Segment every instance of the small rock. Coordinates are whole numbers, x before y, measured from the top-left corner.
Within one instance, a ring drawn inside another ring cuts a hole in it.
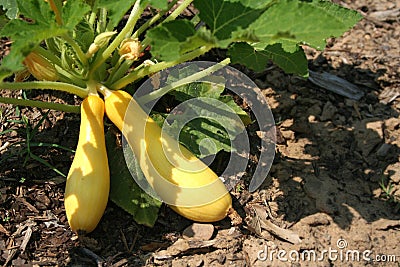
[[[320,119],[322,121],[326,121],[332,119],[335,114],[336,114],[337,110],[337,108],[329,101],[324,105]]]
[[[383,158],[387,156],[389,151],[392,146],[393,145],[387,144],[389,143],[385,143],[381,145],[378,149],[376,153],[377,156]]]
[[[211,224],[205,224],[195,223],[183,230],[183,237],[186,239],[208,240],[210,240],[213,234],[214,230],[214,226]]]
[[[395,183],[400,183],[400,162],[396,162],[396,163],[388,165],[385,171],[384,172],[385,175],[389,176],[391,180]]]

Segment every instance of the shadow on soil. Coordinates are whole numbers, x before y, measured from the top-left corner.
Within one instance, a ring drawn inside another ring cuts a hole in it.
[[[391,183],[395,188],[399,186],[399,180],[394,163],[399,162],[400,150],[398,141],[399,131],[399,113],[388,105],[379,102],[377,80],[380,74],[346,65],[338,69],[324,70],[357,84],[367,84],[372,87],[359,86],[366,94],[360,101],[354,101],[317,87],[310,82],[289,77],[275,68],[263,77],[258,77],[258,82],[268,99],[277,124],[278,136],[277,154],[269,176],[260,189],[268,192],[281,191],[273,200],[279,205],[277,215],[283,215],[286,221],[294,223],[309,215],[320,212],[328,214],[340,228],[347,229],[355,218],[360,217],[369,222],[375,221],[381,218],[388,219],[400,219],[399,203],[394,203],[385,199],[385,193],[381,185],[386,186]],[[324,68],[314,66],[319,72]]]

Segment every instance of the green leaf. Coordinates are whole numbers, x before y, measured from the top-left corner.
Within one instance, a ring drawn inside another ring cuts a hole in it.
[[[0,71],[2,73],[6,73],[20,70],[23,67],[22,64],[23,59],[38,45],[44,40],[53,37],[67,33],[68,29],[60,27],[56,24],[54,14],[51,10],[47,2],[39,0],[17,0],[19,9],[25,18],[34,20],[31,22],[17,19],[11,20],[0,30],[0,36],[10,38],[13,42],[10,54],[3,59]]]
[[[236,43],[228,49],[228,53],[233,63],[240,63],[251,69],[256,71],[260,71],[264,70],[268,62],[271,60],[281,68],[287,73],[292,73],[303,76],[308,76],[308,64],[307,59],[301,47],[297,47],[297,50],[293,52],[287,52],[283,49],[281,44],[277,44],[269,45],[262,50],[257,50],[248,44],[246,43]]]
[[[163,10],[167,9],[168,5],[168,1],[166,0],[149,0],[145,1],[145,3],[150,5],[154,8]]]
[[[83,2],[83,0],[76,0],[72,1],[67,1],[62,10],[62,16],[64,25],[63,26],[72,31],[75,27],[77,25],[83,20],[85,14],[88,13],[91,9],[91,7]]]
[[[316,48],[321,49],[325,48],[327,38],[340,36],[363,17],[355,11],[344,8],[329,1],[312,0],[306,1],[280,0],[271,6],[253,23],[249,27],[259,39],[260,42],[257,48],[262,49],[271,44],[282,43],[282,47],[285,51],[292,52],[296,51],[298,44],[304,43]]]
[[[228,1],[233,3],[238,2],[242,4],[243,6],[250,7],[254,9],[262,9],[267,7],[277,0],[266,0],[262,1],[258,0],[228,0]]]
[[[86,20],[81,20],[75,27],[75,39],[79,44],[81,47],[83,51],[87,51],[90,46],[90,44],[94,41],[95,37],[94,34],[94,30],[91,26]]]
[[[98,0],[96,4],[96,8],[105,8],[108,12],[109,23],[108,26],[109,30],[111,30],[115,28],[123,17],[129,10],[134,4],[137,0],[125,0],[121,1],[109,0]]]
[[[220,46],[223,47],[228,45],[233,40],[234,36],[240,36],[239,32],[247,32],[246,28],[260,16],[263,10],[253,8],[246,6],[239,2],[233,2],[221,0],[206,1],[202,0],[195,0],[194,3],[195,7],[200,11],[199,16],[208,26],[210,29],[212,34],[221,41]],[[240,2],[246,2],[245,0]]]
[[[110,172],[111,179],[110,182],[110,198],[113,202],[126,211],[131,214],[136,222],[153,228],[158,216],[158,211],[162,203],[145,193],[135,182],[126,164],[126,161],[134,165],[132,166],[139,173],[141,168],[135,167],[136,162],[130,158],[125,159],[122,149],[116,146],[116,139],[112,133],[108,132],[106,135],[106,140]]]
[[[152,55],[161,60],[169,61],[177,59],[180,56],[185,53],[193,50],[211,41],[209,33],[204,30],[200,31],[196,31],[193,24],[189,20],[184,19],[180,20],[175,20],[164,23],[148,31],[146,35],[150,40],[152,49],[151,50]]]
[[[0,6],[2,6],[4,11],[6,11],[6,14],[7,18],[12,19],[13,19],[17,18],[18,12],[18,8],[16,0],[0,0]]]

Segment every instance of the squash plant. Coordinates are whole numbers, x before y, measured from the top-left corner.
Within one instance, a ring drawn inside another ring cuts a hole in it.
[[[128,88],[134,90],[142,79],[173,66],[196,59],[213,49],[226,51],[227,58],[216,67],[236,62],[256,71],[262,71],[271,60],[286,72],[308,77],[307,61],[301,45],[322,49],[326,46],[326,38],[340,36],[362,18],[357,12],[344,8],[329,1],[315,0],[172,0],[124,0],[0,0],[3,11],[0,22],[0,36],[12,40],[11,52],[2,59],[0,69],[0,90],[58,90],[83,98],[81,131],[87,131],[92,128],[82,128],[102,118],[103,114],[87,114],[91,112],[102,112],[102,108],[90,108],[90,105],[99,105],[99,95],[109,95]],[[132,214],[137,222],[150,226],[154,224],[160,202],[148,196],[136,186],[126,169],[125,163],[118,160],[117,154],[107,142],[111,174],[111,199]],[[0,102],[80,113],[81,107],[26,99],[9,98],[0,96]],[[107,155],[93,159],[83,157],[78,144],[77,157],[89,162],[97,160],[107,161]],[[155,94],[142,97],[148,102],[172,91],[165,90]],[[191,4],[195,13],[191,17],[181,15]],[[102,137],[98,140],[88,140],[88,150],[93,149],[97,142],[103,143]],[[181,211],[183,215],[196,220],[195,212]],[[93,230],[93,222],[82,227],[89,231]],[[224,210],[230,207],[230,199],[222,204]],[[202,216],[206,219],[211,209],[205,209]],[[243,112],[236,106],[233,110],[243,117]],[[89,98],[95,98],[97,104],[90,104]],[[189,141],[181,140],[182,144],[190,147]],[[121,111],[110,111],[111,117]],[[103,127],[97,127],[103,136]],[[107,191],[107,184],[100,190]],[[113,122],[121,123],[121,117]],[[94,227],[99,219],[97,213]],[[73,174],[84,177],[84,173]],[[223,218],[216,215],[213,220]],[[83,224],[86,222],[77,222],[73,225]],[[104,198],[108,197],[107,193],[102,193]],[[201,125],[197,132],[202,133]],[[138,163],[138,169],[144,167]],[[92,136],[100,136],[98,132]]]

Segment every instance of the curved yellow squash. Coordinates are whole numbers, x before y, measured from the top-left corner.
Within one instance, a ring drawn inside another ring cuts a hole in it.
[[[169,136],[162,133],[162,129],[149,117],[129,94],[123,91],[105,91],[105,110],[108,117],[123,133],[135,155],[147,180],[159,197],[180,215],[192,220],[202,222],[213,222],[225,218],[232,205],[232,199],[224,184],[212,170],[178,142]]]
[[[108,200],[110,181],[108,162],[105,143],[103,118],[104,114],[104,101],[98,96],[94,95],[90,95],[81,103],[81,122],[78,142],[74,158],[67,177],[65,192],[65,206],[67,218],[71,229],[76,232],[80,231],[89,232],[93,231],[99,222],[105,210]]]

